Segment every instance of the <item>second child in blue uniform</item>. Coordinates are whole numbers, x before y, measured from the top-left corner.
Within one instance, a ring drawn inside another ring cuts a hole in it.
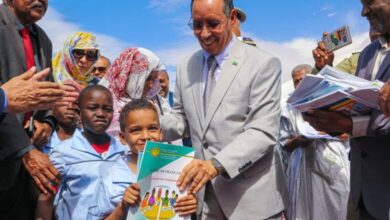
[[[122,144],[129,146],[131,151],[129,162],[128,164],[133,174],[138,173],[137,163],[138,161],[138,153],[144,150],[146,141],[153,141],[158,142],[162,140],[162,133],[156,108],[152,103],[144,99],[134,99],[123,107],[120,116],[120,126],[121,132],[119,136]],[[139,184],[134,183],[129,187],[127,188],[122,200],[111,215],[105,219],[123,219],[127,214],[127,210],[129,206],[141,205],[140,190]],[[196,212],[197,205],[197,201],[195,196],[192,194],[178,198],[174,205],[174,208],[177,213],[182,216],[189,215]]]

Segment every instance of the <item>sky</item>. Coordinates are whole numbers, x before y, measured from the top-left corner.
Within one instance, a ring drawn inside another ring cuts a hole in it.
[[[87,31],[96,34],[102,53],[113,60],[127,47],[144,47],[156,53],[166,65],[172,78],[170,85],[174,85],[175,66],[184,57],[201,48],[187,25],[190,15],[190,0],[50,0],[48,11],[42,20],[37,23],[47,32],[53,43],[53,50],[58,52],[68,35],[77,31]],[[235,0],[233,4],[246,12],[247,20],[242,25],[243,36],[248,36],[256,41],[259,48],[272,54],[281,60],[283,69],[282,82],[288,81],[293,67],[301,63],[314,64],[311,52],[321,38],[323,32],[334,30],[343,25],[348,25],[352,33],[353,43],[349,46],[336,51],[335,62],[336,63],[365,47],[369,43],[368,34],[368,21],[360,15],[361,9],[361,3],[357,0],[294,0]]]

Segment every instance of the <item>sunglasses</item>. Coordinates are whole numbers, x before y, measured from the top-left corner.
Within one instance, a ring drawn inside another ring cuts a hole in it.
[[[98,51],[85,50],[81,49],[74,49],[73,48],[72,53],[75,59],[80,59],[85,55],[87,60],[90,61],[96,61],[98,57]]]
[[[105,67],[93,67],[92,73],[93,72],[97,71],[100,72],[104,72],[108,69]]]
[[[191,18],[188,23],[188,26],[193,30],[197,31],[202,30],[205,25],[208,30],[215,30],[219,28],[222,22],[217,20],[210,20],[205,23],[204,23],[200,21],[193,21],[192,18]]]

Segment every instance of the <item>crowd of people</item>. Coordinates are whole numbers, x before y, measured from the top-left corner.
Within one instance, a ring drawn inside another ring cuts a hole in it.
[[[300,112],[281,102],[281,62],[249,38],[241,36],[240,27],[247,17],[244,11],[234,7],[233,0],[191,0],[189,25],[202,48],[178,63],[176,73],[176,83],[173,93],[169,88],[169,74],[158,56],[146,48],[127,48],[112,62],[101,53],[98,40],[93,33],[77,32],[68,37],[59,51],[53,55],[51,40],[36,23],[44,16],[48,6],[48,0],[4,0],[0,8],[0,219],[125,219],[129,208],[152,206],[159,203],[149,198],[160,198],[162,205],[175,211],[178,215],[200,220],[227,219],[291,219],[295,220],[390,219],[390,118],[390,59],[388,55],[390,38],[390,2],[386,0],[362,0],[362,15],[369,20],[371,43],[335,67],[364,79],[385,81],[378,99],[381,110],[372,110],[368,115],[352,116],[338,112],[315,110]],[[136,180],[139,154],[144,149],[146,141],[177,143],[195,149],[195,159],[183,168],[177,181],[178,189],[188,192],[180,198],[173,192],[159,190],[141,198],[139,185]],[[333,54],[320,42],[313,52],[314,65],[298,64],[292,71],[291,76],[295,89],[307,74],[316,74],[326,65],[333,65]],[[332,135],[332,139],[311,139],[303,135],[302,130],[320,131]]]

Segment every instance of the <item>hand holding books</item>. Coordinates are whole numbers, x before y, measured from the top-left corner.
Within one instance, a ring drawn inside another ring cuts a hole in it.
[[[124,195],[122,199],[122,205],[125,207],[131,206],[135,206],[139,205],[141,200],[140,197],[140,191],[141,189],[138,183],[133,183],[132,185],[127,188]]]
[[[132,185],[127,188],[125,193],[122,199],[122,206],[125,207],[135,207],[139,206],[141,207],[145,207],[148,205],[149,201],[148,201],[150,197],[149,198],[145,197],[141,200],[140,193],[141,193],[141,189],[139,184],[137,183],[133,183]],[[177,199],[178,200],[173,203],[172,201],[169,201],[174,208],[176,213],[177,213],[181,216],[187,216],[191,214],[196,212],[197,206],[197,200],[195,195],[194,194],[190,194],[181,197]],[[164,198],[162,198],[162,203],[164,203]]]
[[[303,114],[303,117],[305,121],[306,121],[313,127],[317,130],[319,131],[323,131],[329,134],[332,134],[339,135],[343,133],[351,133],[352,131],[352,120],[350,116],[347,116],[339,112],[328,111],[320,110],[311,110]]]
[[[189,186],[188,191],[190,193],[196,193],[210,180],[216,177],[218,173],[217,169],[214,166],[210,159],[206,161],[194,159],[195,160],[191,161],[188,165],[186,165],[178,179],[177,184],[180,190],[182,191],[187,187],[185,186]]]
[[[191,215],[191,214],[196,212],[197,208],[197,200],[195,195],[194,194],[190,194],[179,198],[176,202],[174,206],[176,212],[181,216],[186,216]]]
[[[127,189],[124,201],[125,205],[130,206],[127,219],[164,219],[181,220],[190,218],[189,214],[196,212],[197,202],[194,194],[187,190],[183,189],[179,189],[176,183],[180,175],[193,160],[195,151],[191,148],[149,141],[147,141],[142,154],[136,163],[138,164],[137,183]]]

